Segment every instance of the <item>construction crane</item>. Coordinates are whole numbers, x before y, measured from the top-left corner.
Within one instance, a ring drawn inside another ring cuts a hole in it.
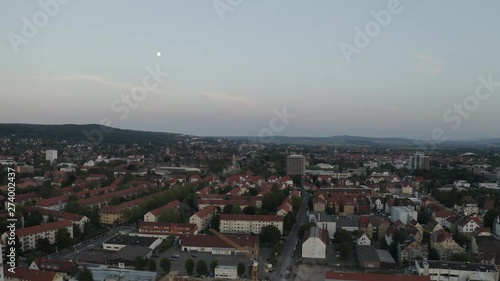
[[[237,250],[243,253],[252,260],[252,281],[258,281],[259,265],[259,258],[258,254],[259,250],[259,246],[258,243],[255,243],[254,247],[249,249],[248,247],[243,247],[233,241],[219,232],[212,228],[209,228],[209,231],[213,233],[213,234],[233,247]]]

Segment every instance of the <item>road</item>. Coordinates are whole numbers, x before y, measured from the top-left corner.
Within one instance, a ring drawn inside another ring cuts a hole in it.
[[[58,252],[51,255],[52,258],[57,259],[75,260],[80,254],[83,250],[93,247],[101,247],[102,243],[116,235],[121,231],[126,234],[136,228],[132,226],[121,226],[119,227],[114,227],[106,233],[96,237],[95,238],[91,238],[83,242],[78,243],[72,247],[64,249]]]
[[[300,209],[297,217],[297,221],[293,227],[284,245],[282,253],[278,260],[276,267],[276,269],[271,276],[270,280],[276,281],[280,280],[280,274],[284,274],[287,270],[288,266],[295,267],[295,258],[292,258],[292,254],[294,254],[294,250],[295,246],[300,247],[300,245],[297,245],[298,238],[297,234],[299,229],[302,224],[307,222],[307,209],[309,194],[304,192],[305,196],[303,198],[303,204]]]

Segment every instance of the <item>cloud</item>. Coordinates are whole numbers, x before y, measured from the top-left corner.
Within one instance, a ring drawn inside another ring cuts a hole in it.
[[[55,76],[47,78],[37,78],[41,80],[58,81],[88,81],[92,82],[117,89],[129,90],[134,86],[131,84],[125,83],[118,81],[111,80],[106,78],[94,75],[80,74],[76,75],[66,76]]]
[[[414,56],[416,56],[418,61],[417,64],[417,72],[422,72],[428,74],[432,77],[436,77],[440,75],[443,71],[445,66],[445,61],[442,59],[428,55],[422,54],[418,54]]]
[[[208,97],[212,99],[224,102],[236,103],[246,105],[254,105],[256,101],[243,97],[234,96],[226,94],[205,91],[203,94]]]

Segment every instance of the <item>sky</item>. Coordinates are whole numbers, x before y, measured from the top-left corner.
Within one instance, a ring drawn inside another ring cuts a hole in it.
[[[0,123],[73,124],[103,123],[118,128],[191,134],[205,136],[255,136],[260,134],[292,136],[323,136],[346,135],[434,139],[436,130],[449,139],[469,139],[481,137],[499,137],[500,71],[499,1],[346,0],[342,1],[321,0],[311,1],[284,0],[266,1],[249,0],[107,1],[56,0],[22,1],[0,0]]]

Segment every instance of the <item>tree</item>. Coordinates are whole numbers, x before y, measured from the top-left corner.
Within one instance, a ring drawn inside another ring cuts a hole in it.
[[[351,251],[351,244],[345,242],[338,245],[337,246],[337,250],[339,253],[341,258],[343,259],[347,258]]]
[[[233,207],[231,211],[231,214],[242,214],[243,210],[242,212],[241,206],[237,205],[233,205]]]
[[[187,275],[193,275],[195,264],[196,263],[192,260],[194,259],[188,258],[185,262],[185,268]]]
[[[78,214],[81,213],[82,209],[80,205],[77,201],[72,201],[67,203],[64,209],[65,212],[74,213]]]
[[[57,230],[55,238],[56,243],[59,249],[66,248],[70,246],[71,246],[72,242],[71,234],[69,232],[66,228],[62,228]]]
[[[288,232],[289,231],[291,230],[295,222],[295,217],[293,213],[294,212],[288,212],[285,216],[283,220],[283,226],[284,230]]]
[[[94,281],[93,275],[92,271],[90,271],[84,264],[83,269],[79,270],[77,277],[78,281]]]
[[[245,264],[243,262],[239,262],[237,266],[237,272],[238,276],[242,277],[245,273]]]
[[[162,258],[160,261],[160,265],[163,270],[165,273],[169,273],[170,271],[171,265],[171,261],[167,258]]]
[[[500,215],[500,210],[496,209],[489,209],[484,216],[484,227],[488,227],[493,228],[493,223],[495,218],[499,215]]]
[[[474,261],[472,257],[466,253],[455,253],[450,257],[450,261],[464,262],[472,262]]]
[[[52,252],[52,248],[50,242],[51,241],[47,238],[39,238],[36,242],[36,249],[45,253],[50,253]]]
[[[197,261],[196,266],[196,271],[199,276],[207,276],[208,272],[208,267],[205,261],[201,259]]]
[[[269,226],[264,227],[261,232],[260,235],[260,240],[264,243],[270,244],[274,244],[278,242],[281,236],[280,230],[276,227],[272,225],[267,225]]]
[[[179,222],[180,218],[181,218],[179,212],[176,208],[169,208],[162,213],[158,219],[158,222],[175,223]]]
[[[243,213],[246,214],[257,214],[257,210],[258,211],[256,207],[254,206],[245,206],[247,207],[243,208]]]
[[[220,231],[220,218],[218,214],[216,215],[212,218],[211,225],[212,228],[217,231]]]
[[[233,207],[233,205],[232,204],[229,204],[225,205],[222,211],[223,214],[231,214]]]
[[[431,260],[440,260],[439,254],[437,250],[433,248],[432,247],[429,253],[428,259]]]
[[[212,260],[210,264],[210,270],[213,274],[215,271],[215,269],[218,265],[218,261],[216,260]]]
[[[145,265],[145,261],[143,257],[139,256],[138,255],[135,259],[134,264],[135,269],[140,270],[142,270],[143,269]]]
[[[469,240],[468,239],[464,234],[457,231],[453,236],[453,239],[458,245],[463,246],[467,244]]]
[[[149,271],[156,271],[157,267],[157,265],[156,260],[151,258],[151,259],[148,260],[148,265]]]
[[[350,245],[353,243],[353,238],[351,234],[345,230],[344,229],[340,229],[334,233],[334,238],[338,243],[343,244],[341,243],[346,243]]]

